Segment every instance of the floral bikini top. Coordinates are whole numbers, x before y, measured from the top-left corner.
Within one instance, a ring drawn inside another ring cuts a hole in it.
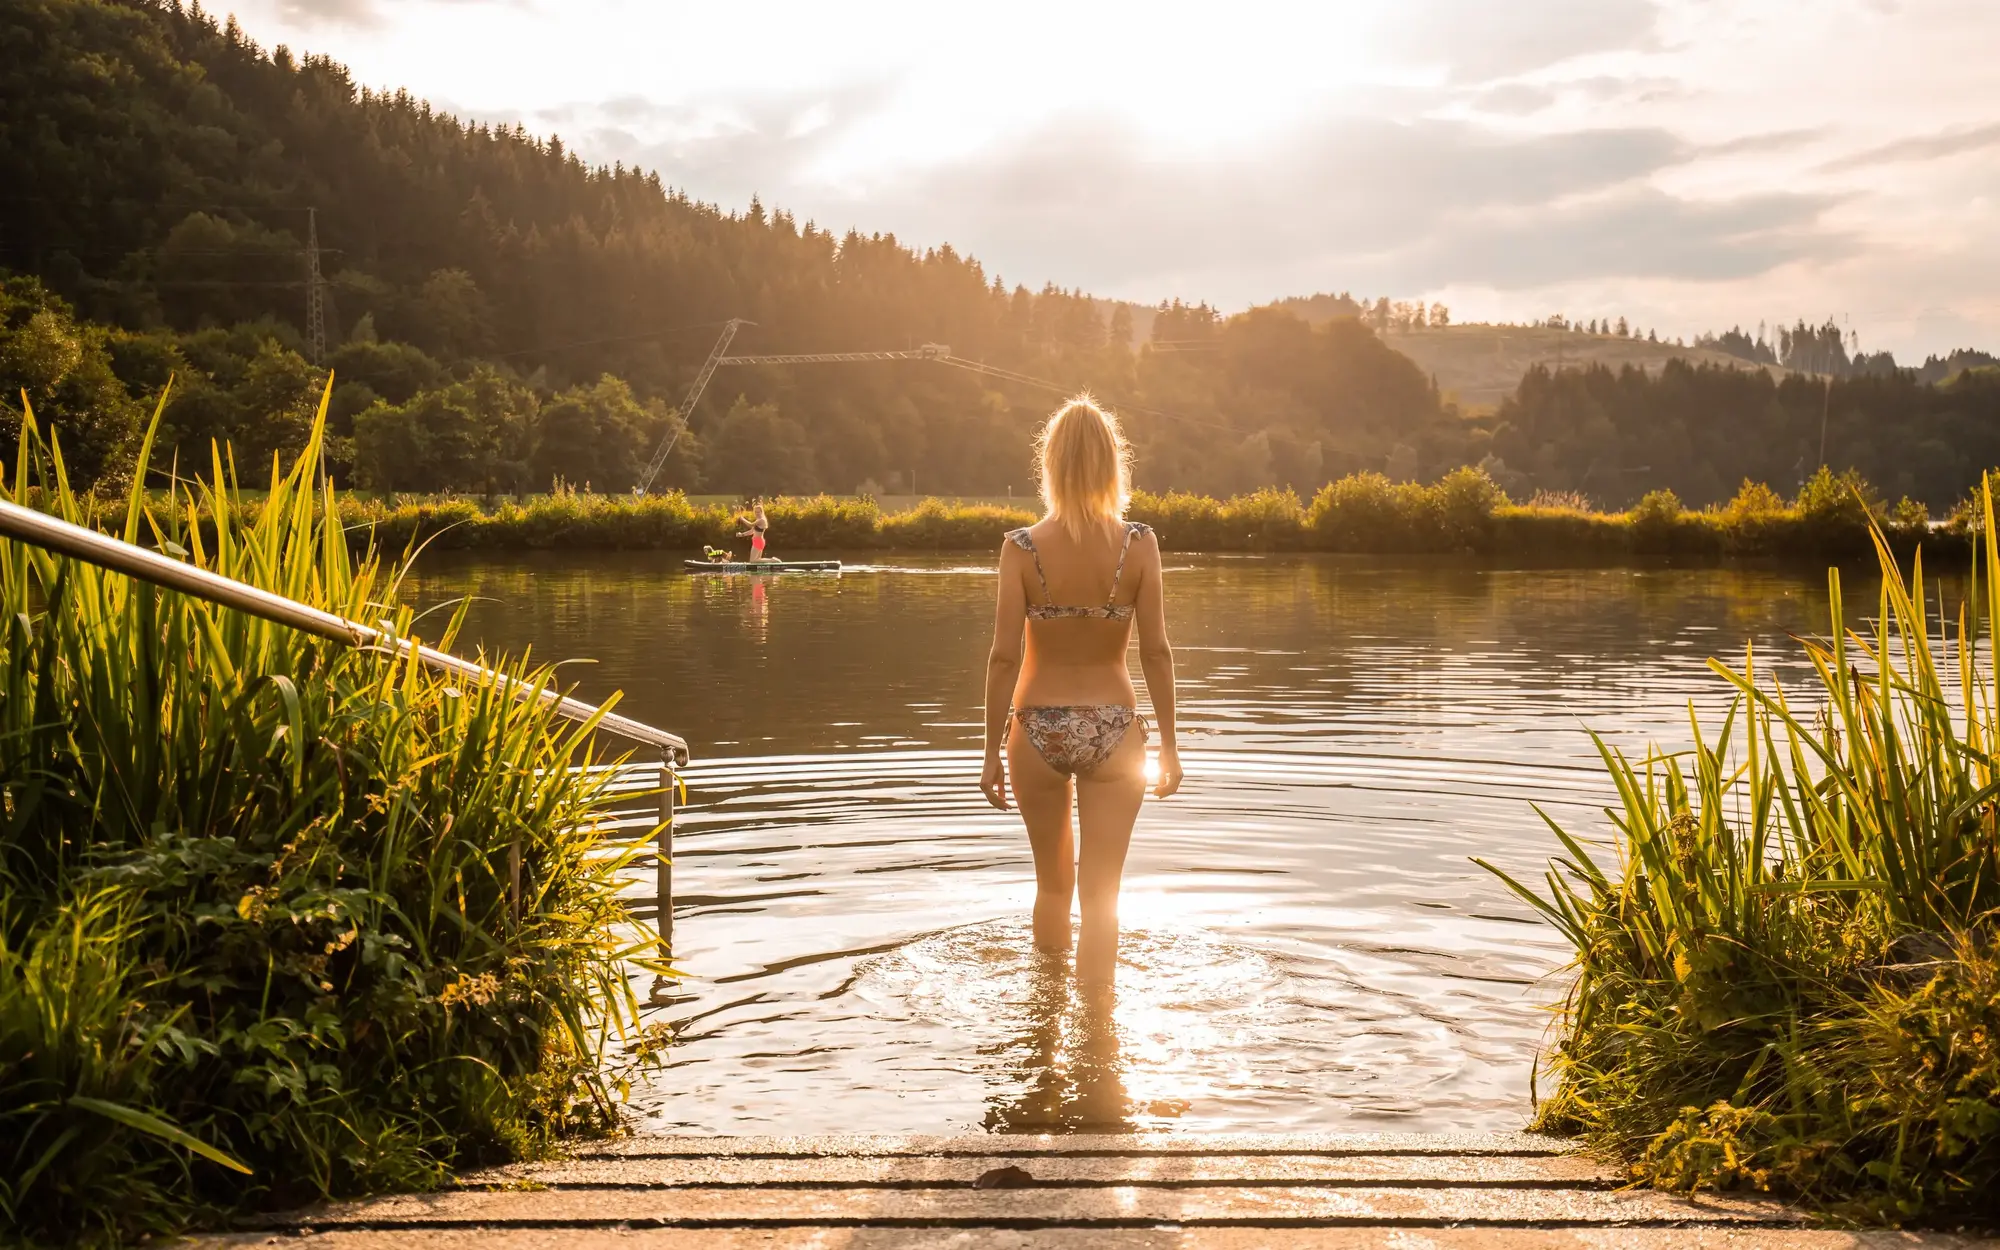
[[[1027,528],[1019,528],[1008,532],[1004,537],[1032,555],[1046,603],[1026,605],[1026,614],[1029,620],[1075,618],[1127,621],[1133,618],[1135,605],[1121,605],[1114,603],[1122,571],[1133,537],[1150,532],[1149,526],[1138,522],[1123,522],[1126,533],[1120,553],[1108,602],[1103,607],[1054,605],[1038,552]]]

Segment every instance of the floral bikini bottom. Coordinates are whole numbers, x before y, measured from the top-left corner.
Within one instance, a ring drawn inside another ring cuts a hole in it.
[[[1015,714],[1031,746],[1055,771],[1072,776],[1089,774],[1114,753],[1136,721],[1143,742],[1146,737],[1146,724],[1133,707],[1121,705],[1073,705],[1016,708]]]

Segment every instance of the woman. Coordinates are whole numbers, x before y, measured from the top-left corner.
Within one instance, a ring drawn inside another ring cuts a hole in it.
[[[986,680],[986,754],[981,786],[992,805],[1007,811],[1010,785],[1028,831],[1038,881],[1032,928],[1038,950],[1068,951],[1072,893],[1080,898],[1082,921],[1075,966],[1079,981],[1107,984],[1115,977],[1118,932],[1117,897],[1130,835],[1144,795],[1146,732],[1125,658],[1133,626],[1137,622],[1141,663],[1160,735],[1156,796],[1173,795],[1183,779],[1176,744],[1173,658],[1165,627],[1161,559],[1156,537],[1146,525],[1122,520],[1129,495],[1129,452],[1115,419],[1086,396],[1070,400],[1046,423],[1038,442],[1039,478],[1047,515],[1036,525],[1008,533],[1001,550],[996,621]],[[1078,833],[1072,840],[1072,800]]]
[[[739,532],[737,536],[751,538],[751,547],[750,562],[761,562],[766,559],[766,534],[769,524],[761,499],[755,499],[753,503],[754,514],[748,530]]]

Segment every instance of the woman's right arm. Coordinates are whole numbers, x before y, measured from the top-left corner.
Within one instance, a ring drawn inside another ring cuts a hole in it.
[[[1026,595],[1020,561],[1024,553],[1010,541],[1003,543],[1000,559],[994,631],[987,663],[985,687],[985,755],[980,786],[996,809],[1009,810],[1004,766],[1002,758],[1013,697],[1021,666],[1025,639]]]
[[[1141,581],[1137,603],[1137,617],[1141,666],[1160,736],[1158,756],[1159,775],[1153,792],[1158,798],[1175,794],[1184,778],[1177,748],[1177,714],[1173,652],[1168,638],[1164,607],[1163,564],[1156,533],[1148,532],[1141,541]]]

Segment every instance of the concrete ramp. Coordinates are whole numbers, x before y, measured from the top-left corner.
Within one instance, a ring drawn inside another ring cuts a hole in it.
[[[1523,1135],[1392,1135],[638,1138],[584,1147],[565,1160],[469,1174],[448,1191],[329,1206],[274,1218],[258,1233],[212,1239],[211,1244],[281,1244],[305,1236],[317,1250],[596,1250],[735,1250],[758,1247],[888,1250],[960,1246],[1126,1250],[1145,1248],[1434,1247],[1907,1247],[1993,1244],[1955,1236],[1848,1232],[1817,1228],[1805,1214],[1778,1201],[1742,1196],[1683,1197],[1621,1188],[1614,1172],[1552,1139]]]

